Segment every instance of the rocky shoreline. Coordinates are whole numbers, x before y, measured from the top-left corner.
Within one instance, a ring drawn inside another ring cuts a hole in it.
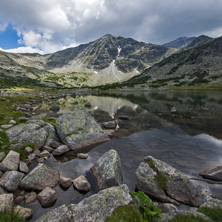
[[[12,210],[13,208],[22,215],[27,221],[31,218],[33,213],[31,209],[20,206],[21,201],[27,205],[38,200],[43,208],[52,207],[58,198],[53,188],[59,185],[66,189],[73,185],[74,188],[80,192],[87,192],[91,190],[91,185],[84,175],[77,178],[69,178],[60,176],[59,172],[46,165],[44,161],[52,155],[59,156],[72,150],[78,150],[78,154],[79,158],[88,158],[87,154],[81,152],[81,148],[98,143],[108,141],[109,137],[91,115],[82,108],[79,107],[74,110],[59,117],[56,121],[56,126],[41,120],[31,120],[26,117],[22,119],[22,124],[13,126],[13,123],[1,125],[2,131],[4,131],[11,143],[11,150],[6,156],[4,152],[0,152],[0,211],[5,209]],[[119,206],[124,206],[133,203],[128,187],[123,184],[123,178],[120,158],[117,152],[112,149],[101,156],[90,170],[96,179],[98,187],[100,191],[96,194],[84,199],[77,204],[63,205],[50,211],[36,221],[44,221],[104,221],[106,217],[111,215],[112,211]],[[163,213],[159,219],[161,221],[167,221],[177,214],[199,214],[196,216],[205,217],[196,212],[197,208],[193,208],[194,212],[180,212],[176,206],[181,204],[185,204],[194,207],[207,206],[211,207],[216,206],[222,208],[222,202],[207,195],[202,193],[192,184],[191,180],[184,175],[179,171],[166,163],[147,155],[138,167],[135,173],[136,188],[146,193],[152,198],[157,201],[156,205],[161,209]],[[116,129],[119,124],[115,121],[110,121],[101,125],[107,129]],[[16,148],[24,150],[27,155],[27,159],[21,161],[20,154],[12,149]],[[37,161],[38,165],[31,170],[30,169],[32,161]],[[31,105],[25,108],[27,112],[33,110]],[[21,111],[21,107],[16,109]]]

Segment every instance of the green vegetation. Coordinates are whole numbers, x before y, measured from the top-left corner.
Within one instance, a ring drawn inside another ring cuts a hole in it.
[[[29,147],[32,148],[36,145],[34,144],[36,143],[31,142],[24,144],[25,147]]]
[[[126,206],[122,206],[118,207],[112,212],[111,216],[108,216],[105,220],[105,222],[143,222],[143,220],[139,212],[134,209],[132,205],[128,205]]]
[[[171,90],[196,90],[211,91],[221,91],[222,89],[222,84],[198,84],[200,85],[192,86],[171,86],[166,88],[166,89]]]
[[[5,211],[0,211],[0,222],[25,222],[25,221],[20,214],[16,212],[12,210],[13,211],[3,210]]]
[[[174,218],[169,220],[168,222],[210,222],[210,220],[206,220],[202,218],[198,217],[193,216],[195,215],[176,215]]]
[[[222,221],[222,209],[220,208],[213,208],[201,207],[198,209],[198,213],[199,212],[204,214],[214,221],[219,221],[217,222],[221,221],[220,222]]]
[[[130,195],[136,200],[139,205],[139,209],[142,216],[144,222],[146,221],[151,222],[157,221],[158,218],[156,217],[162,213],[160,209],[156,207],[154,203],[152,201],[144,192],[140,191],[136,192],[130,191]]]

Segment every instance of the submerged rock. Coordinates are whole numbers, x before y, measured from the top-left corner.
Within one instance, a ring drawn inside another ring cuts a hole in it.
[[[14,151],[10,151],[5,158],[0,164],[0,171],[4,171],[2,172],[9,171],[14,171],[12,170],[16,171],[18,169],[19,163],[20,154]]]
[[[96,122],[92,116],[82,108],[76,107],[73,112],[66,113],[61,116],[57,119],[57,131],[60,138],[62,142],[71,148],[74,149],[82,148],[90,145],[102,142],[108,141],[109,139],[100,126]]]
[[[111,149],[100,157],[95,164],[91,169],[91,170],[97,181],[98,187],[100,189],[105,189],[114,186],[118,186],[123,183],[122,182],[123,178],[122,177],[122,171],[120,158],[116,150]]]
[[[189,179],[178,170],[174,168],[166,163],[156,159],[150,156],[144,158],[146,162],[142,162],[139,166],[136,171],[136,185],[138,189],[146,193],[150,196],[161,201],[166,202],[170,202],[174,204],[182,203],[187,204],[193,206],[199,206],[202,204],[202,200],[201,193],[193,185]]]
[[[60,177],[59,172],[58,172],[55,170],[42,163],[40,163],[25,177],[24,177],[20,183],[20,187],[29,190],[35,190],[40,191],[47,187],[54,187],[59,183]]]
[[[114,209],[119,206],[124,206],[129,204],[133,201],[129,193],[128,187],[126,185],[122,185],[117,187],[113,187],[103,190],[96,194],[84,199],[76,205],[72,204],[68,206],[64,205],[58,208],[52,210],[47,213],[37,220],[36,222],[45,222],[64,221],[93,222],[104,222],[107,216],[110,216]]]

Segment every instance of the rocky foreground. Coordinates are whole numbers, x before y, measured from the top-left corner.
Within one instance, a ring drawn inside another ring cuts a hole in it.
[[[108,136],[96,122],[91,115],[82,108],[76,108],[76,109],[59,117],[56,123],[56,127],[50,124],[40,120],[29,120],[24,124],[7,127],[5,131],[9,141],[13,143],[11,148],[15,148],[23,149],[28,154],[28,158],[22,162],[20,159],[20,153],[11,150],[6,156],[4,152],[0,153],[0,211],[5,209],[12,210],[13,208],[22,215],[27,221],[31,218],[33,213],[31,209],[20,207],[21,202],[25,201],[26,205],[38,200],[43,208],[52,207],[58,198],[53,188],[60,184],[63,188],[68,188],[72,185],[80,192],[87,192],[91,190],[91,185],[84,175],[77,178],[68,178],[60,176],[60,173],[46,165],[43,161],[52,155],[58,156],[72,150],[79,150],[79,158],[88,158],[87,154],[82,154],[80,149],[86,146],[110,140]],[[89,169],[95,177],[100,191],[76,204],[64,205],[50,211],[37,220],[38,222],[61,221],[104,221],[106,217],[110,215],[116,207],[128,205],[133,203],[127,185],[122,184],[123,178],[120,158],[117,152],[113,149],[111,149],[97,160],[93,167]],[[163,213],[159,219],[165,221],[177,214],[182,213],[177,210],[176,205],[184,204],[195,207],[206,206],[219,206],[222,210],[222,202],[205,195],[195,187],[189,179],[179,171],[166,163],[147,155],[138,167],[135,173],[136,188],[148,194],[156,203]],[[29,169],[30,163],[35,160],[39,163],[31,170]],[[201,217],[204,217],[200,213],[190,212],[182,212],[189,214],[197,214]],[[32,147],[25,146],[29,143],[33,145]],[[110,126],[110,123],[103,124]],[[116,122],[112,123],[116,126]]]

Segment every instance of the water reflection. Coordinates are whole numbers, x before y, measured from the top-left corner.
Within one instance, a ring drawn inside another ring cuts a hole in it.
[[[89,147],[84,151],[89,153],[89,158],[85,160],[77,159],[75,152],[70,152],[57,159],[51,157],[46,163],[50,166],[59,171],[61,175],[74,179],[80,175],[84,175],[93,165],[100,156],[110,149],[116,149],[120,156],[122,164],[124,181],[128,186],[131,191],[135,189],[134,174],[136,169],[145,156],[150,155],[168,163],[181,171],[190,177],[199,177],[197,173],[214,168],[222,164],[222,104],[222,96],[220,92],[161,92],[163,93],[135,94],[130,94],[94,96],[79,96],[75,98],[69,97],[63,98],[56,101],[46,102],[35,110],[36,114],[35,118],[46,119],[52,115],[56,117],[63,113],[71,110],[78,105],[83,105],[89,101],[92,106],[89,110],[99,122],[116,119],[121,115],[128,115],[129,121],[119,120],[120,129],[114,133],[109,142],[101,144],[95,147]],[[54,208],[64,203],[76,203],[85,197],[85,195],[79,193],[71,187],[66,192],[59,187],[54,188],[59,197]],[[221,191],[222,185],[211,185],[198,181],[194,181],[195,184],[207,190],[216,196],[222,199],[222,195]],[[31,206],[36,211],[33,221],[47,210],[41,208],[38,201]],[[48,108],[54,103],[58,104],[61,110],[54,115]],[[174,116],[170,112],[171,107],[176,107],[178,113]],[[86,196],[90,195],[95,191],[91,190]]]

